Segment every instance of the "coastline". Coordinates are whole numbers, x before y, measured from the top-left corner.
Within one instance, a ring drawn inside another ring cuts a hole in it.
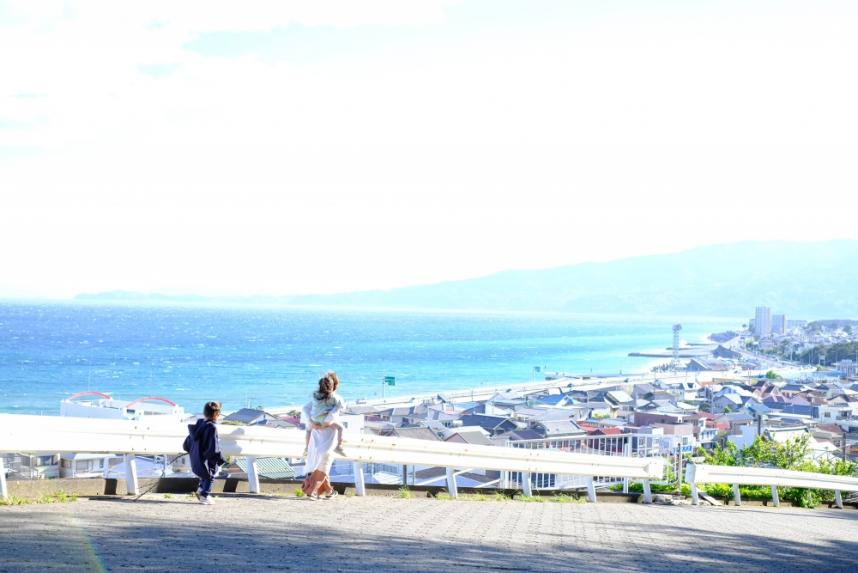
[[[690,376],[696,382],[709,382],[719,378],[745,378],[765,375],[769,369],[747,371],[745,370],[719,371],[708,370],[692,372],[684,371],[654,373],[650,372],[625,375],[592,376],[586,375],[522,383],[512,383],[499,386],[471,388],[442,392],[425,393],[374,399],[363,399],[347,402],[347,406],[389,406],[390,408],[412,406],[441,396],[452,401],[484,401],[496,394],[505,392],[532,393],[553,389],[572,390],[595,390],[612,387],[623,386],[629,389],[636,385],[654,382],[656,380],[688,380]],[[284,415],[296,410],[300,411],[304,404],[300,404],[265,409],[269,413],[275,415]],[[805,373],[809,371],[807,367],[795,365],[777,369],[778,373],[793,374]]]
[[[445,391],[413,394],[380,398],[361,398],[347,402],[351,405],[368,406],[388,405],[392,407],[412,405],[441,396],[450,399],[459,399],[465,401],[485,400],[497,393],[508,392],[525,392],[530,393],[555,388],[596,389],[600,386],[615,386],[621,384],[635,385],[660,379],[687,378],[691,372],[653,372],[652,368],[664,365],[667,361],[663,358],[654,358],[644,364],[638,372],[625,375],[621,373],[610,375],[588,374],[581,373],[566,375],[560,378],[525,382],[515,382],[501,385],[464,388]],[[266,409],[271,414],[282,415],[301,410],[304,404],[280,406]],[[723,376],[724,372],[710,371],[694,372],[695,379]],[[700,343],[717,345],[711,338],[712,333],[699,337]]]
[[[662,321],[618,322],[611,320],[590,322],[516,317],[446,317],[371,315],[327,317],[289,313],[200,312],[194,309],[148,310],[83,306],[67,307],[1,307],[0,322],[8,323],[11,335],[0,347],[0,357],[11,357],[0,364],[1,412],[35,414],[56,412],[61,400],[81,390],[97,390],[128,401],[144,396],[162,396],[194,412],[208,399],[219,399],[229,411],[249,407],[282,410],[303,403],[318,372],[334,367],[347,383],[344,397],[352,402],[404,400],[437,392],[480,395],[488,387],[498,389],[542,381],[539,371],[533,378],[534,365],[542,364],[542,372],[560,370],[574,377],[646,373],[666,360],[627,357],[628,350],[665,345],[670,324]],[[721,325],[689,323],[689,339],[717,330]],[[380,388],[382,376],[396,376],[396,386]],[[318,321],[333,324],[329,331],[319,332]],[[51,332],[51,345],[41,343],[43,332]],[[36,340],[22,347],[16,340]]]

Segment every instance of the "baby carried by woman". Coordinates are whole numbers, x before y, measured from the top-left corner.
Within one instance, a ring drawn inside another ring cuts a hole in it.
[[[334,372],[329,372],[319,380],[319,388],[312,396],[310,415],[310,421],[323,429],[332,428],[336,430],[337,436],[337,444],[334,451],[341,455],[345,455],[342,448],[343,436],[343,428],[338,415],[345,403],[336,391],[339,382]],[[306,433],[304,457],[307,456],[312,429],[309,425]]]

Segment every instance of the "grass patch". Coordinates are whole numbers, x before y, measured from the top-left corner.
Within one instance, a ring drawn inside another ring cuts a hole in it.
[[[165,493],[164,495],[164,499],[172,499],[173,497],[174,496],[170,493]]]
[[[37,498],[33,498],[29,499],[12,496],[6,500],[0,500],[0,506],[39,504],[67,503],[76,501],[79,497],[75,494],[71,494],[62,490],[49,494],[45,494]]]
[[[489,494],[478,493],[472,494],[464,494],[459,496],[459,499],[470,501],[479,501],[477,502],[492,501],[496,502],[499,501],[505,502],[511,500],[511,498],[503,493],[499,492],[494,492]]]
[[[398,497],[402,499],[411,499],[412,497],[412,493],[407,487],[403,487],[398,490]]]
[[[435,499],[440,500],[448,501],[453,499],[448,492],[440,492],[436,494],[435,495]]]
[[[46,494],[40,497],[38,503],[67,503],[77,501],[78,497],[76,494],[73,494],[60,490],[51,494]]]
[[[549,501],[555,503],[586,503],[584,500],[578,497],[565,494],[560,494],[549,497]]]
[[[294,496],[300,498],[305,496],[305,494],[302,489],[298,488],[293,491]]]
[[[522,495],[520,496],[515,496],[513,500],[529,503],[546,503],[546,498],[539,496],[526,496]]]

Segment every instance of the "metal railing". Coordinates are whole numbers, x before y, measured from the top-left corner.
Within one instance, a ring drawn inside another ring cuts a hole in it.
[[[359,496],[365,492],[363,465],[367,463],[383,463],[447,468],[447,486],[453,496],[457,493],[456,472],[468,468],[520,473],[524,476],[539,473],[580,476],[588,481],[588,499],[595,501],[594,476],[611,476],[641,480],[644,484],[645,498],[650,501],[649,482],[664,475],[664,460],[660,457],[611,456],[548,450],[511,448],[375,436],[362,436],[348,440],[347,456],[338,456],[354,463],[355,486]],[[9,415],[0,415],[0,452],[80,452],[126,454],[126,483],[131,494],[138,490],[135,456],[154,454],[177,455],[183,453],[181,446],[187,434],[187,425],[128,420],[110,420],[64,417]],[[261,490],[255,459],[263,457],[300,457],[304,447],[304,432],[299,430],[240,426],[219,426],[221,448],[224,455],[247,458],[249,489],[256,494]],[[523,493],[530,494],[530,479],[522,480]],[[5,477],[0,477],[4,495],[6,495]]]
[[[699,505],[699,494],[697,483],[723,483],[732,484],[734,503],[741,506],[740,485],[770,485],[773,505],[779,506],[778,486],[787,487],[834,490],[835,494],[835,503],[839,508],[843,508],[843,501],[841,491],[858,492],[858,478],[846,476],[789,470],[774,468],[730,466],[720,466],[689,463],[687,467],[687,480],[691,486],[692,504]]]

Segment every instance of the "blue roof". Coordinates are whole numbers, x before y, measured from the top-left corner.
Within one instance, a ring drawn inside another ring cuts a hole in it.
[[[541,404],[550,405],[555,405],[570,398],[565,395],[559,394],[557,395],[546,395],[538,397],[533,401]]]

